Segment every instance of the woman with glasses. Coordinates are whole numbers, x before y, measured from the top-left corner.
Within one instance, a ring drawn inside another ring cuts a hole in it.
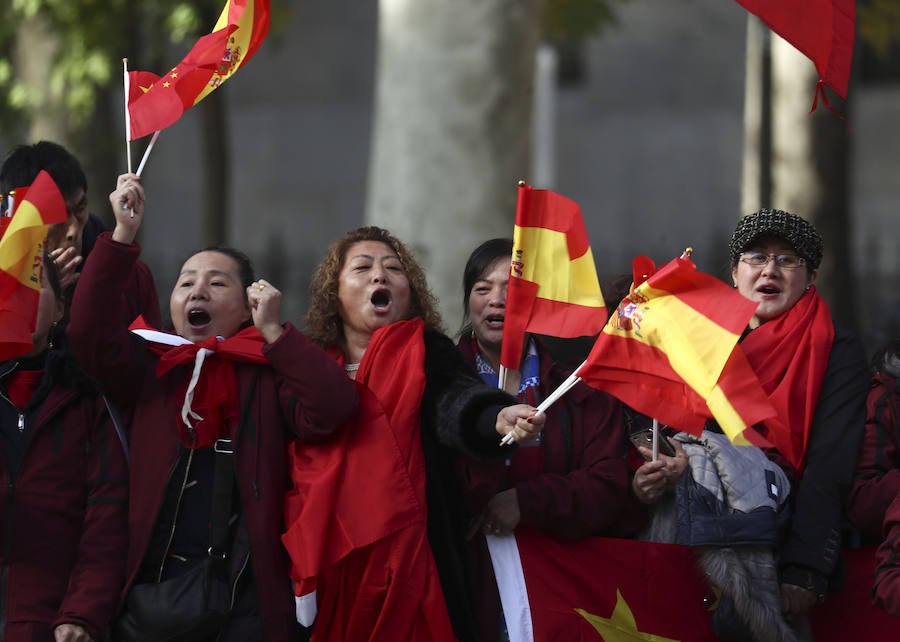
[[[853,478],[855,461],[864,425],[868,374],[863,347],[850,333],[834,324],[829,308],[814,286],[823,252],[823,241],[817,230],[803,218],[783,211],[763,209],[740,220],[729,242],[733,287],[759,305],[741,339],[741,347],[777,413],[775,417],[753,427],[771,445],[763,451],[785,471],[791,486],[785,520],[779,521],[777,558],[778,586],[771,588],[780,595],[781,609],[797,640],[811,639],[806,615],[810,607],[838,588],[835,584],[842,566],[840,558],[844,501]],[[646,499],[673,485],[672,478],[680,473],[678,460],[661,455],[659,461],[646,464],[636,472],[633,488],[640,499]],[[751,574],[746,595],[733,588],[728,592],[738,613],[743,609],[742,601],[763,595],[752,583],[760,574]]]

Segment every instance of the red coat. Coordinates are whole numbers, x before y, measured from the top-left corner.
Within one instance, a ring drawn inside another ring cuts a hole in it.
[[[44,381],[55,381],[42,401],[33,406],[43,393],[39,390],[23,412],[27,442],[19,452],[10,440],[18,440],[19,411],[5,396],[5,385],[0,384],[0,420],[3,424],[2,454],[0,458],[0,557],[3,566],[0,584],[0,615],[3,619],[0,639],[12,641],[52,640],[54,627],[66,622],[83,626],[95,640],[100,638],[115,610],[118,594],[123,583],[127,535],[126,511],[127,493],[127,470],[122,448],[103,402],[96,394],[68,387],[50,367]],[[15,367],[15,362],[0,363],[0,379]]]
[[[865,431],[857,462],[855,478],[848,500],[848,514],[851,520],[868,537],[880,542],[886,511],[900,491],[900,395],[900,380],[882,373],[873,377],[867,399],[867,407]]]
[[[288,577],[289,561],[282,544],[284,494],[289,485],[286,456],[290,439],[321,440],[333,434],[354,412],[358,400],[355,388],[338,364],[288,323],[285,333],[274,343],[262,348],[272,366],[235,363],[241,422],[236,430],[235,467],[242,508],[248,524],[253,567],[262,615],[265,640],[274,641],[295,639],[296,626],[293,595]],[[128,331],[127,305],[122,294],[129,274],[140,251],[136,245],[121,245],[102,235],[87,261],[73,303],[69,333],[83,367],[100,381],[104,389],[127,416],[133,416],[130,432],[131,454],[129,522],[130,532],[126,592],[138,571],[149,545],[155,519],[164,498],[169,473],[176,463],[180,441],[178,424],[184,385],[193,364],[177,366],[160,378],[155,375],[158,357],[149,352],[141,341]]]

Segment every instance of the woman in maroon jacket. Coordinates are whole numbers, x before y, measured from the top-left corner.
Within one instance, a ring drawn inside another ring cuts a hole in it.
[[[0,639],[9,641],[56,640],[62,642],[82,642],[101,639],[114,612],[123,580],[127,535],[127,472],[124,455],[113,424],[100,396],[66,351],[65,337],[55,329],[64,312],[61,287],[54,263],[46,260],[32,352],[0,364],[0,504],[4,507],[0,515]]]
[[[871,381],[867,398],[865,431],[857,462],[855,479],[848,500],[848,514],[850,519],[862,532],[866,538],[876,543],[882,541],[885,516],[888,508],[900,492],[900,406],[900,340],[893,340],[875,357],[875,373]]]
[[[544,430],[536,441],[521,446],[506,461],[490,462],[467,459],[460,463],[472,519],[470,557],[482,641],[499,640],[500,603],[487,546],[481,534],[507,534],[522,526],[534,528],[563,541],[599,535],[619,537],[633,536],[643,524],[644,510],[629,493],[630,471],[622,405],[610,396],[580,383],[547,410]],[[475,367],[483,380],[496,386],[505,314],[506,293],[512,253],[512,239],[490,239],[474,250],[464,270],[464,304],[466,321],[457,346],[466,361]],[[529,336],[519,372],[513,374],[517,380],[513,385],[521,400],[536,406],[567,377],[536,339]]]
[[[140,252],[134,240],[144,214],[144,193],[138,177],[126,173],[110,197],[117,223],[112,235],[101,235],[85,266],[73,305],[70,333],[85,369],[97,378],[110,397],[132,419],[129,521],[130,535],[122,622],[129,622],[128,592],[135,584],[148,585],[184,575],[207,558],[215,459],[222,451],[233,452],[238,511],[227,559],[234,604],[227,625],[210,639],[283,641],[298,638],[286,553],[281,544],[284,495],[288,486],[287,447],[291,439],[322,440],[333,434],[356,409],[357,391],[338,364],[290,324],[280,323],[280,292],[265,280],[254,280],[248,259],[227,247],[202,251],[189,258],[182,267],[170,299],[171,319],[176,335],[168,340],[188,344],[158,355],[166,346],[153,347],[129,331],[124,288]]]

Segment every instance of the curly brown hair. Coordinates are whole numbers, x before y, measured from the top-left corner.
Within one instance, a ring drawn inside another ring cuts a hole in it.
[[[339,315],[338,296],[339,280],[348,249],[355,243],[366,241],[382,242],[397,254],[410,286],[410,308],[406,318],[422,317],[427,330],[443,332],[443,323],[437,308],[437,301],[428,287],[424,272],[408,248],[388,231],[376,226],[364,226],[348,232],[345,237],[333,242],[314,273],[310,284],[311,306],[306,317],[307,335],[324,347],[338,346],[343,337],[343,324]]]

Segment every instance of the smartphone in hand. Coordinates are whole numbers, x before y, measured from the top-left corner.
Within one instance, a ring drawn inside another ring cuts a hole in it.
[[[652,451],[653,445],[653,428],[646,428],[637,431],[630,434],[629,437],[633,445],[637,448],[642,446]],[[676,455],[675,449],[666,437],[663,431],[659,431],[658,438],[658,453],[673,457]],[[649,461],[648,457],[642,453],[642,456]]]

